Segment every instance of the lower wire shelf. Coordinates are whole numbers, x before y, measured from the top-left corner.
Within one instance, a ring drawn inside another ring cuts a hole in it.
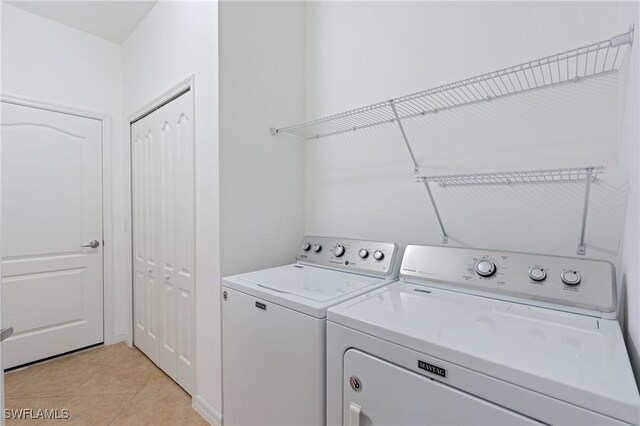
[[[590,166],[571,168],[508,171],[504,172],[491,172],[467,174],[459,174],[428,176],[418,176],[416,181],[424,184],[442,232],[442,244],[448,244],[448,236],[434,197],[430,187],[430,183],[436,183],[441,186],[484,185],[520,183],[545,183],[579,181],[585,181],[585,191],[580,236],[577,248],[577,255],[586,255],[585,235],[591,183],[599,175],[606,173],[606,166],[600,166]]]
[[[561,182],[581,180],[589,179],[593,180],[599,175],[606,173],[606,166],[589,166],[585,167],[565,168],[529,170],[460,174],[425,176],[418,176],[417,181],[422,182],[435,183],[441,186],[460,185],[506,184],[515,183],[530,183]]]

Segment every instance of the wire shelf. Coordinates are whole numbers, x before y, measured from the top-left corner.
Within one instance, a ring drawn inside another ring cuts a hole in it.
[[[434,176],[420,176],[417,178],[418,182],[435,183],[441,186],[458,185],[475,185],[498,184],[560,182],[584,180],[588,178],[592,180],[596,179],[598,175],[606,174],[606,166],[590,166],[586,167],[515,171],[483,173],[446,175]]]
[[[470,104],[489,101],[493,99],[559,85],[608,74],[618,71],[633,39],[633,28],[630,31],[606,40],[474,77],[404,96],[307,122],[287,127],[271,129],[272,134],[286,133],[309,139],[324,137],[352,131],[408,118],[421,116]]]

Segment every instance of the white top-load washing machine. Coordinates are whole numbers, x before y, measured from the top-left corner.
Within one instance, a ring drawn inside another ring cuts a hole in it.
[[[615,311],[617,307],[614,266],[603,261],[484,250],[421,246],[407,246],[402,263],[400,281],[328,309],[327,330],[327,424],[371,425],[556,424],[602,425],[607,424],[638,424],[640,420],[640,399]]]
[[[349,239],[308,236],[304,238],[294,264],[227,277],[222,281],[223,367],[223,416],[225,425],[325,425],[325,359],[326,313],[328,307],[397,280],[400,259],[397,244]]]

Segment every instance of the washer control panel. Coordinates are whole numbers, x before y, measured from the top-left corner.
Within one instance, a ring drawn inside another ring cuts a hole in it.
[[[398,245],[391,243],[341,238],[336,238],[312,236],[306,236],[301,243],[296,259],[302,263],[327,267],[333,269],[343,270],[387,277],[397,272],[396,263],[398,256]]]
[[[527,299],[530,304],[534,301],[542,302],[542,307],[550,304],[563,306],[570,311],[589,311],[595,315],[615,313],[617,307],[615,277],[615,269],[611,263],[605,261],[499,251],[446,247],[408,245],[405,251],[400,272],[404,280],[413,283],[438,284],[467,290],[471,293],[491,293],[504,296],[509,300],[516,298]]]

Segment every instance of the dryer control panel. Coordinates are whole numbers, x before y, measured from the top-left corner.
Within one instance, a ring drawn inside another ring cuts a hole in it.
[[[405,281],[417,284],[444,286],[470,293],[478,293],[492,297],[600,316],[614,317],[617,306],[615,278],[615,268],[611,263],[606,261],[523,253],[448,247],[411,245],[406,248],[401,267],[400,273]],[[523,301],[514,299],[528,299]]]
[[[364,274],[385,277],[397,276],[397,268],[395,264],[399,264],[398,246],[392,243],[353,239],[312,236],[303,237],[296,259],[301,263]]]

